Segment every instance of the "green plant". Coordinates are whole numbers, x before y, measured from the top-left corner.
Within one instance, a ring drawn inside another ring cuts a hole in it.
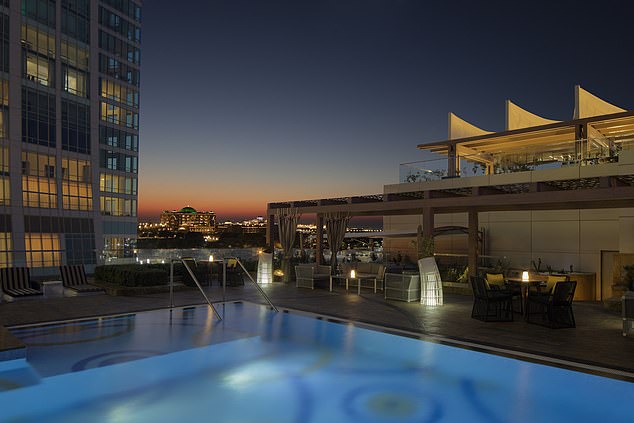
[[[97,266],[95,269],[95,279],[100,282],[129,287],[153,286],[160,285],[166,285],[168,282],[168,272],[165,268],[165,265],[147,265],[131,264],[129,265],[119,265]]]
[[[506,275],[508,275],[508,270],[510,269],[511,265],[511,264],[510,260],[505,257],[498,259],[496,263],[493,267],[493,273],[500,273]]]
[[[624,284],[627,285],[628,289],[630,290],[634,290],[634,264],[629,264],[631,265],[627,265],[623,266],[623,275],[622,279]]]

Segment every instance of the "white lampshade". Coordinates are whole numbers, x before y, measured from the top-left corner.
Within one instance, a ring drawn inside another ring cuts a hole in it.
[[[209,259],[208,260],[209,262],[213,262],[214,261],[214,257],[213,255],[209,255]]]
[[[529,281],[529,272],[527,271],[523,271],[522,276],[522,281],[527,282]]]
[[[350,278],[354,279],[355,277],[356,279],[356,272],[353,268],[350,272]]]

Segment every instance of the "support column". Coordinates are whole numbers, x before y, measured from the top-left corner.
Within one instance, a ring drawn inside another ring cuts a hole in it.
[[[459,159],[457,153],[456,146],[453,144],[448,146],[448,172],[447,176],[451,178],[459,176],[458,173],[459,167],[459,163],[458,165]]]
[[[315,251],[316,263],[319,265],[323,264],[322,257],[323,259],[323,215],[317,213],[316,218],[316,247]]]
[[[429,207],[423,209],[423,214],[422,212],[423,220],[423,237],[433,237],[434,223],[434,210]]]
[[[588,127],[587,123],[575,125],[575,154],[577,160],[582,160],[587,157],[588,143]]]
[[[471,209],[468,213],[468,272],[469,276],[476,276],[478,272],[478,225],[479,227],[478,218],[478,212]]]
[[[268,215],[266,233],[266,243],[268,246],[272,254],[274,253],[275,249],[274,250],[275,236],[274,230],[275,228],[275,215],[269,213]]]

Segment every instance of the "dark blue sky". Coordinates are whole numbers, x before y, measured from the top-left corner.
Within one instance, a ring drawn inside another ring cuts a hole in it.
[[[141,216],[157,216],[160,210],[179,208],[188,203],[198,209],[213,209],[222,217],[262,214],[268,201],[332,197],[382,192],[383,184],[398,182],[398,163],[420,160],[423,155],[414,147],[419,143],[447,138],[447,113],[451,111],[486,130],[502,130],[504,125],[504,100],[508,99],[545,118],[564,120],[571,119],[574,105],[573,86],[577,84],[622,108],[634,109],[634,59],[633,2],[619,1],[587,2],[458,2],[399,0],[320,0],[268,1],[264,0],[186,1],[149,0],[144,2],[141,110],[141,143],[139,207]]]

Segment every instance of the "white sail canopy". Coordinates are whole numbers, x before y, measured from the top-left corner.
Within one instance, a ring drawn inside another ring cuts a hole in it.
[[[493,132],[483,130],[474,125],[473,125],[462,119],[450,112],[448,120],[448,131],[449,139],[451,140],[483,135],[492,134]]]
[[[506,130],[513,130],[526,128],[556,123],[560,122],[560,121],[543,118],[520,107],[509,100],[506,100]]]
[[[625,112],[628,111],[613,105],[599,98],[585,90],[578,85],[575,85],[575,102],[574,119],[579,119],[596,116]]]

